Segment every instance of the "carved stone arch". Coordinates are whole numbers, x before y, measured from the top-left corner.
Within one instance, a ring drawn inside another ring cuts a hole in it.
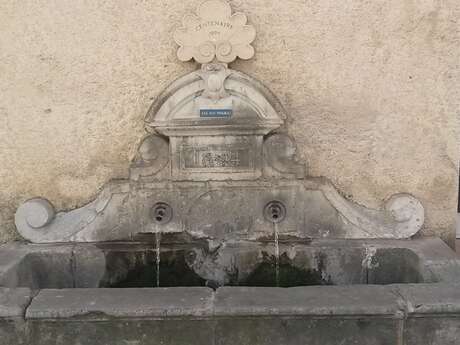
[[[221,76],[222,88],[226,93],[225,97],[219,97],[214,103],[229,97],[239,101],[233,111],[233,116],[227,120],[227,124],[246,124],[250,126],[262,125],[267,127],[268,131],[264,134],[283,125],[287,117],[285,110],[277,98],[266,86],[256,79],[244,73],[226,68],[224,64],[213,64],[214,68],[218,65],[224,71],[225,75]],[[206,80],[209,73],[205,70],[209,65],[204,65],[201,70],[192,72],[176,80],[164,90],[150,107],[146,115],[145,122],[147,130],[161,129],[166,126],[185,124],[183,120],[199,120],[199,113],[191,114],[191,104],[205,94],[208,87]],[[242,105],[247,105],[253,112],[246,113],[247,117],[241,116]],[[250,115],[257,115],[252,120]]]
[[[243,73],[228,69],[225,63],[204,64],[201,69],[176,80],[162,93],[148,111],[145,121],[147,130],[169,137],[169,147],[171,154],[171,179],[176,180],[253,180],[262,176],[264,169],[263,147],[265,136],[284,125],[286,114],[279,101],[261,82]]]

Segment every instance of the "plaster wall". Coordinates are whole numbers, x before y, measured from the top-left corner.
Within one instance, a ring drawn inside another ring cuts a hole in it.
[[[278,96],[290,117],[288,129],[298,143],[300,153],[307,162],[309,175],[329,177],[342,192],[358,203],[371,207],[379,207],[386,198],[397,192],[408,192],[419,198],[426,208],[426,222],[422,234],[439,236],[454,245],[460,141],[459,137],[460,109],[460,35],[459,31],[460,3],[456,0],[358,0],[252,1],[232,0],[233,10],[245,12],[258,32],[255,43],[256,57],[249,61],[237,61],[230,66],[261,80]],[[13,221],[14,211],[21,202],[36,195],[47,197],[60,209],[74,208],[90,201],[107,180],[127,176],[129,163],[144,133],[143,118],[154,99],[172,80],[198,67],[193,63],[182,63],[177,60],[172,33],[186,13],[194,11],[199,1],[160,0],[30,1],[2,0],[0,4],[0,242],[17,238]]]

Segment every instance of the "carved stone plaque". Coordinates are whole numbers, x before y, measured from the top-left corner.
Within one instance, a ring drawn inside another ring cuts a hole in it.
[[[252,168],[252,164],[247,147],[212,147],[206,146],[197,148],[189,147],[185,147],[181,152],[181,163],[183,169],[220,169],[231,168],[248,169]]]
[[[179,180],[223,180],[230,179],[237,180],[258,178],[261,174],[261,165],[262,163],[261,154],[262,137],[252,136],[227,136],[223,137],[217,136],[199,136],[195,137],[182,137],[172,138],[171,142],[172,162],[172,178]]]
[[[186,61],[193,59],[202,64],[211,62],[215,59],[220,62],[228,63],[233,61],[238,57],[242,59],[249,59],[253,57],[254,53],[254,49],[250,44],[254,41],[256,33],[254,27],[246,24],[248,19],[244,13],[232,13],[230,5],[225,0],[206,0],[198,8],[196,14],[191,14],[184,17],[183,22],[183,26],[176,30],[174,37],[175,41],[180,47],[177,53],[179,60]]]

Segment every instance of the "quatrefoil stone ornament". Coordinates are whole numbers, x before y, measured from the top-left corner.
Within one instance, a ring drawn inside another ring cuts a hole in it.
[[[198,6],[196,14],[190,14],[184,17],[183,22],[183,26],[177,29],[174,35],[174,39],[180,47],[176,53],[180,61],[188,61],[193,59],[197,62],[203,64],[215,61],[225,63],[229,63],[233,61],[238,57],[242,59],[251,59],[254,55],[254,49],[251,45],[255,38],[256,34],[254,27],[247,24],[247,18],[245,14],[241,13],[233,13],[230,6],[225,0],[206,0]]]

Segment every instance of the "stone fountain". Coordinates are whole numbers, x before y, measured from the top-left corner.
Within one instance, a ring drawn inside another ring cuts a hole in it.
[[[253,58],[256,33],[243,13],[233,13],[226,1],[207,0],[198,7],[196,14],[187,15],[174,37],[179,47],[177,55],[181,61],[194,60],[202,65],[199,69],[174,81],[151,106],[144,121],[148,135],[143,139],[131,164],[129,179],[111,181],[104,186],[95,200],[76,210],[58,211],[45,198],[34,198],[19,206],[15,218],[18,231],[30,244],[5,244],[0,250],[0,283],[3,288],[3,325],[0,331],[11,344],[317,344],[454,344],[460,335],[460,291],[456,286],[460,276],[460,265],[455,255],[439,238],[414,238],[424,223],[424,209],[420,201],[407,192],[392,195],[379,209],[368,209],[343,196],[326,177],[310,177],[306,165],[296,156],[296,145],[286,126],[287,113],[275,96],[258,80],[227,66],[237,58],[246,60]],[[329,327],[336,327],[336,333],[328,332]]]

